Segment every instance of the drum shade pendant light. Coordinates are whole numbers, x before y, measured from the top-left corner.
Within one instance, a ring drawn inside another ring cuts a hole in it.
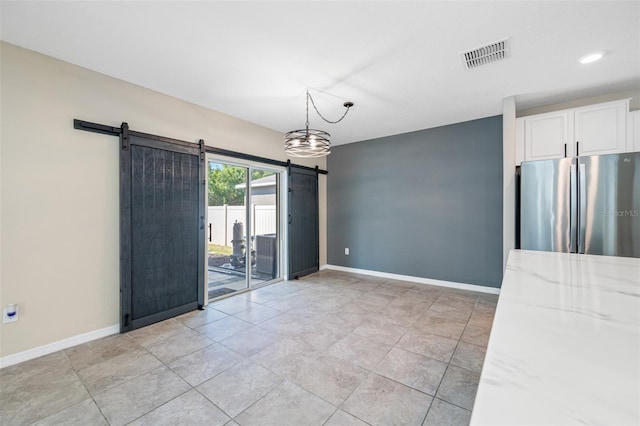
[[[291,131],[285,134],[285,140],[284,145],[286,154],[293,157],[305,157],[309,158],[316,157],[321,157],[330,154],[330,133],[323,131],[309,128],[309,100],[310,100],[316,112],[322,119],[328,123],[335,124],[341,121],[345,117],[349,110],[355,104],[346,101],[343,105],[346,109],[342,117],[335,121],[326,120],[318,110],[308,90],[306,91],[306,118],[305,129]]]

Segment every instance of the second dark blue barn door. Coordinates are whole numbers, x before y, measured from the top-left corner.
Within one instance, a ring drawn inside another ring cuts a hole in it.
[[[318,205],[318,176],[316,171],[289,166],[288,230],[289,280],[319,271],[319,228]]]

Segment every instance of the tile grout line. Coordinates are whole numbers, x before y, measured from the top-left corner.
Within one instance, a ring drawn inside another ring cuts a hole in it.
[[[89,391],[79,375],[78,370],[74,367],[65,350],[61,350],[63,355],[69,364],[77,379],[83,387],[95,405],[104,420],[108,426],[110,424],[100,407],[95,400],[93,395]],[[71,405],[55,412],[41,419],[36,420],[41,421],[54,415],[58,414],[63,411],[67,409],[71,408],[80,404],[89,399],[84,399],[77,403]]]
[[[472,311],[472,312],[467,320],[460,336],[457,341],[456,345],[452,353],[451,358],[448,363],[444,373],[438,385],[434,394],[434,399],[438,399],[460,408],[464,409],[471,413],[472,411],[453,403],[448,401],[441,398],[435,398],[438,392],[446,374],[452,364],[451,363],[453,360],[456,351],[459,345],[462,340],[462,336],[468,325],[472,314],[477,304],[478,300],[477,298]],[[431,408],[430,406],[429,410],[425,416],[423,423],[428,415]],[[460,367],[452,365],[459,368],[463,368],[465,367]],[[472,371],[471,369],[467,371]],[[475,395],[474,398],[475,401]]]
[[[217,408],[231,419],[234,419],[230,416],[214,403],[211,401],[197,389],[197,387],[192,385],[184,379],[167,364],[159,359],[145,347],[143,347],[149,354],[157,359],[162,365],[159,367],[149,371],[154,371],[160,368],[164,367],[189,386],[189,389],[179,394],[139,416],[125,424],[129,424],[154,411],[174,400],[193,390],[197,392],[210,402]],[[208,347],[214,344],[219,344],[226,348],[226,346],[222,345],[218,342],[212,339],[212,344],[208,345],[204,348],[200,348],[173,361],[172,362],[176,361]],[[233,366],[228,366],[230,367],[218,373],[207,380],[209,380],[227,370]],[[227,349],[244,358],[245,357],[228,348]],[[148,371],[143,374],[149,373]],[[134,380],[132,379],[128,381]]]
[[[149,370],[141,372],[135,376],[127,380],[107,388],[96,394],[96,396],[107,392],[118,387],[131,382],[143,376],[144,375],[159,369],[165,367],[188,385],[192,386],[184,380],[167,365],[150,351],[147,347],[143,345],[134,338],[125,334],[124,335],[131,339],[152,357],[156,359],[161,365]],[[104,417],[109,425],[111,424],[95,399],[94,395],[89,392],[99,410]],[[159,407],[159,406],[127,422],[126,425],[145,415]],[[188,390],[160,405],[161,406],[183,394],[189,391]],[[170,337],[180,334],[180,332],[169,336]],[[159,340],[157,343],[167,339],[166,338]],[[105,360],[105,362],[110,360]],[[99,363],[94,365],[101,364]],[[114,357],[110,359],[116,358]]]

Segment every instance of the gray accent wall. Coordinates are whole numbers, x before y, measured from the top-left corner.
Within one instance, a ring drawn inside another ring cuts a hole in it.
[[[500,288],[502,272],[502,115],[333,147],[328,159],[328,264],[433,279]],[[348,246],[351,255],[344,255]]]

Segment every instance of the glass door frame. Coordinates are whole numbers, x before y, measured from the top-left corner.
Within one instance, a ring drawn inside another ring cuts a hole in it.
[[[208,200],[209,186],[208,177],[209,163],[213,162],[230,166],[246,168],[247,172],[245,198],[245,224],[244,237],[247,242],[251,240],[253,212],[250,205],[251,195],[252,170],[264,170],[276,173],[276,194],[277,224],[277,264],[278,276],[271,280],[254,284],[251,272],[245,274],[245,280],[246,288],[212,299],[216,301],[254,289],[270,285],[287,279],[287,261],[288,257],[287,244],[287,229],[286,216],[288,199],[287,195],[288,181],[287,168],[256,162],[241,160],[232,157],[228,157],[212,154],[207,154],[205,160],[205,166],[207,173],[205,177],[205,188],[206,194],[204,202],[206,203],[204,223],[209,224]],[[205,304],[209,304],[208,291],[208,238],[205,238],[204,249],[205,286],[204,295]],[[252,243],[249,244],[248,252],[250,257]]]

